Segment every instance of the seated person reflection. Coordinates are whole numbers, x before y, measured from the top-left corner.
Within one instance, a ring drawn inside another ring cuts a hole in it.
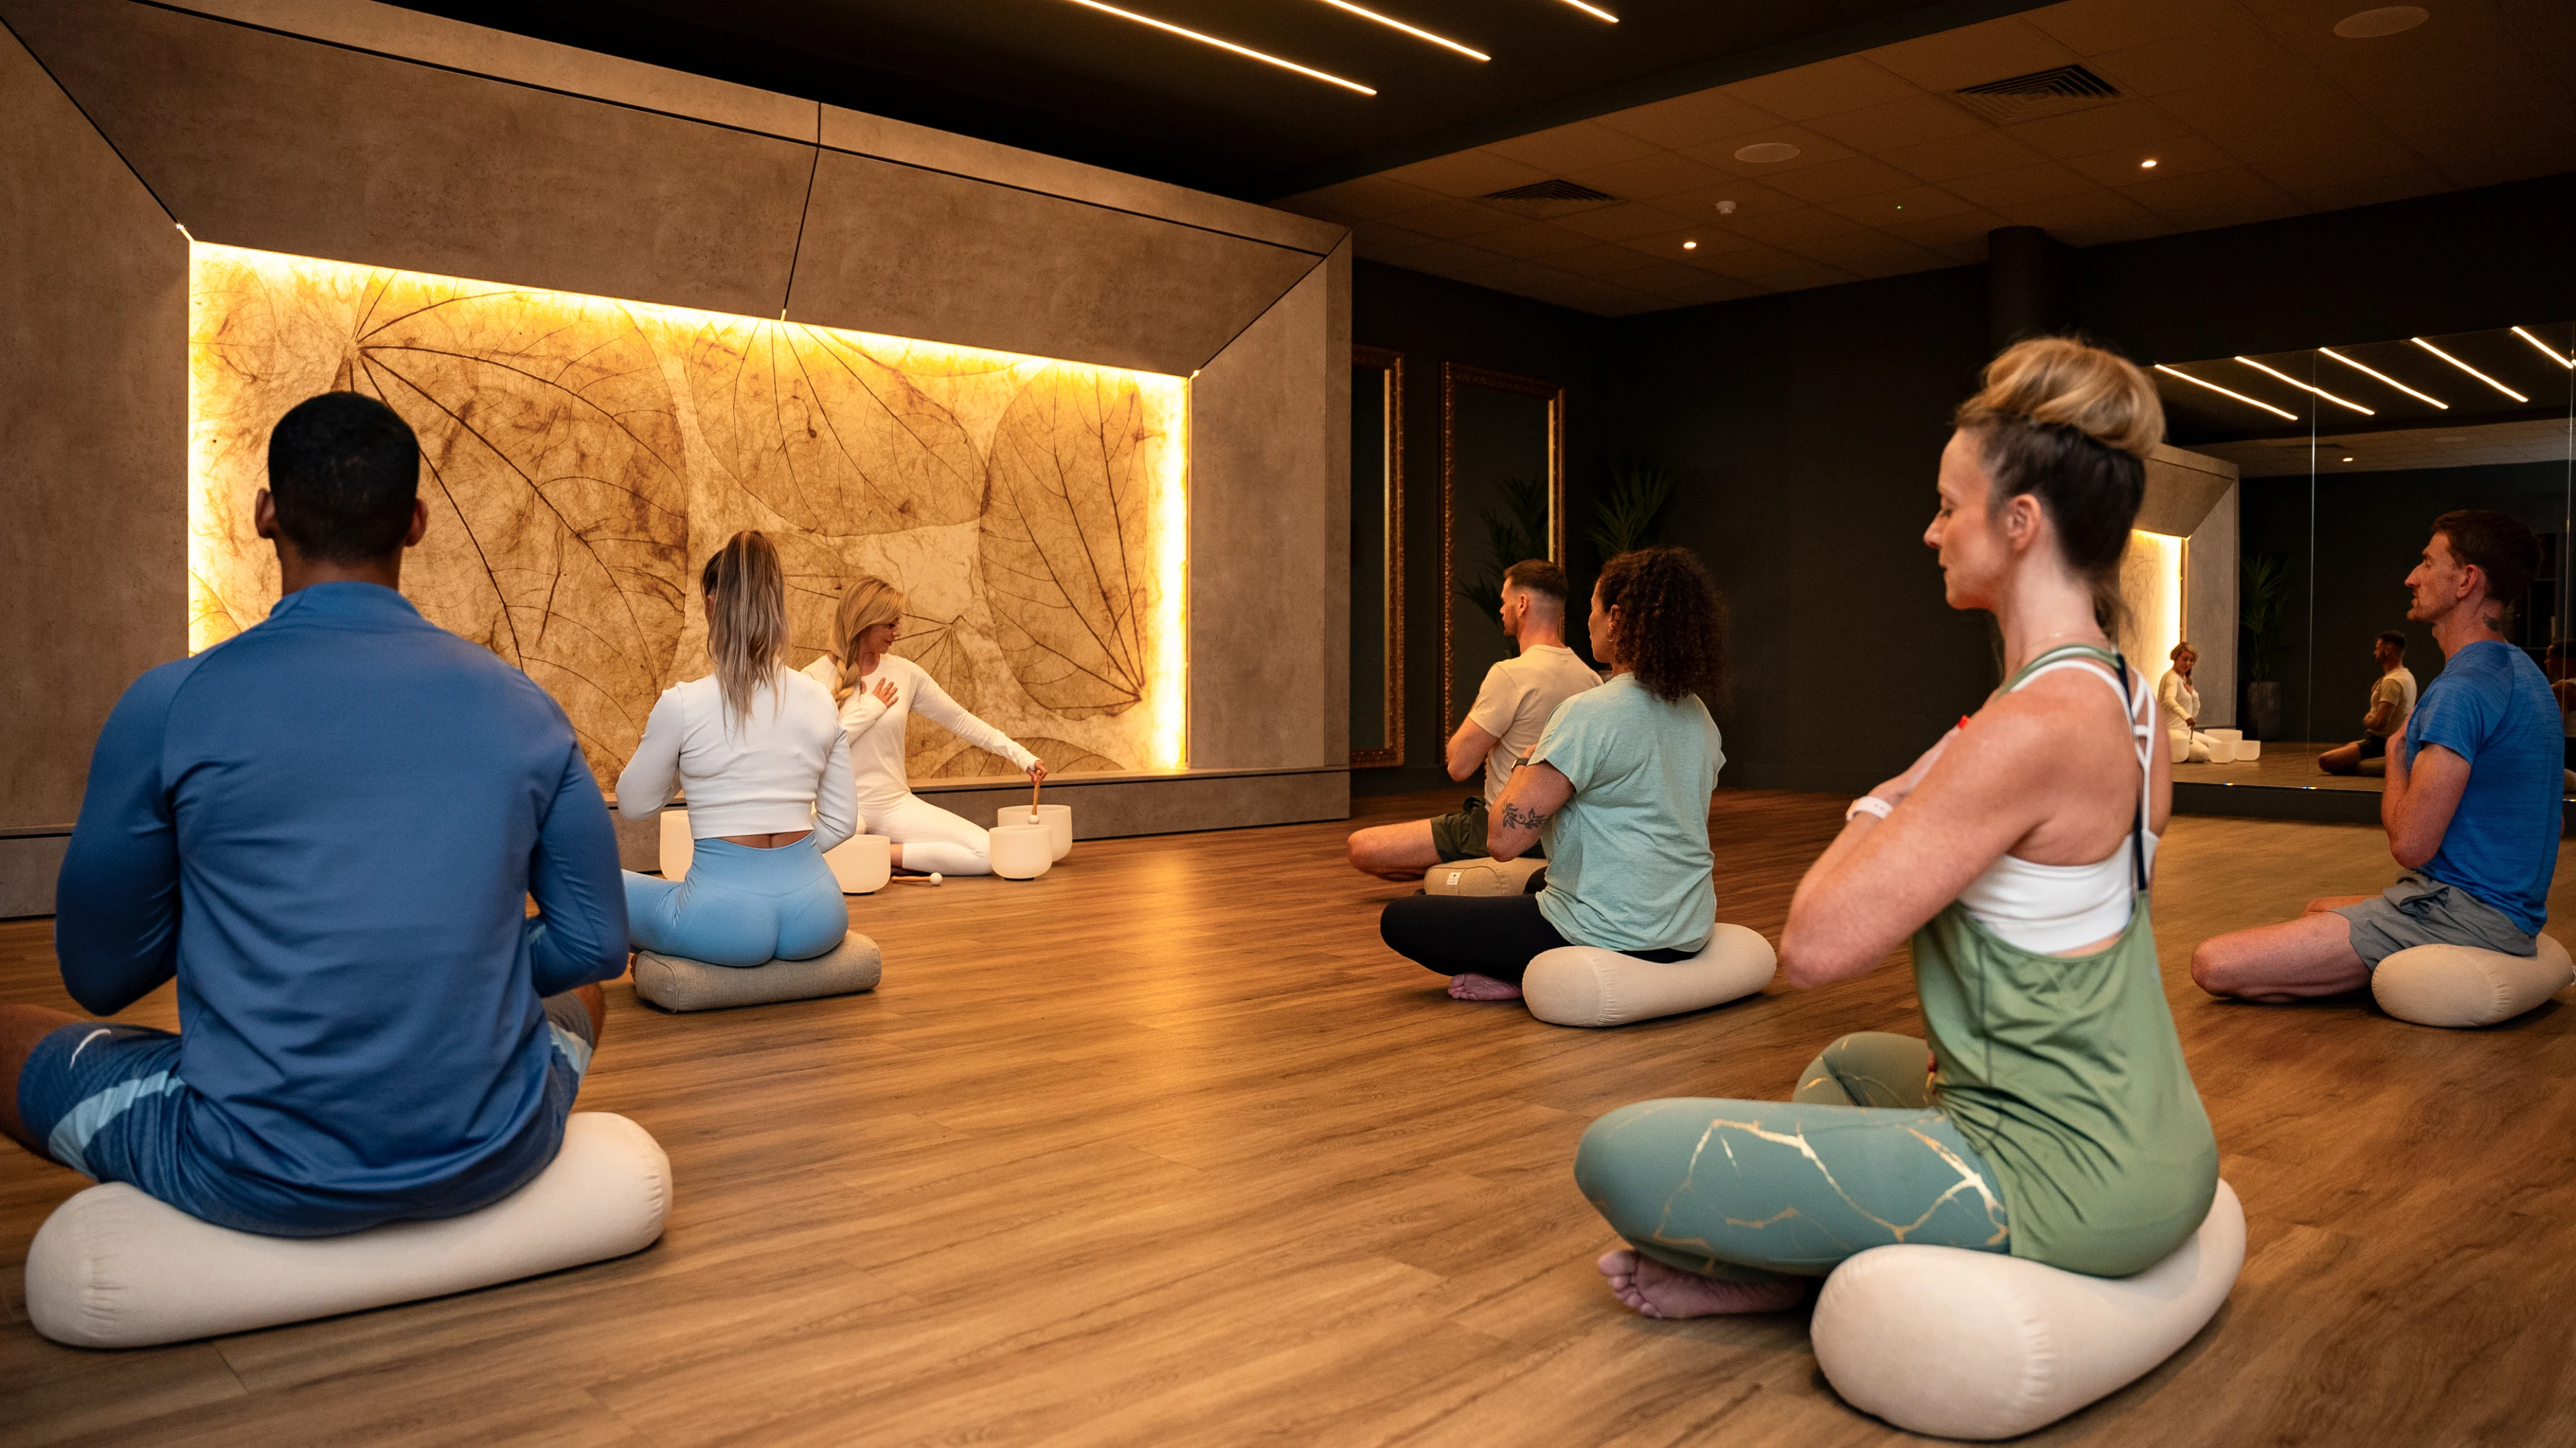
[[[1494,806],[1485,844],[1495,858],[1509,861],[1543,839],[1549,864],[1542,890],[1504,897],[1412,896],[1390,902],[1381,914],[1381,938],[1396,951],[1451,979],[1450,996],[1470,1000],[1519,999],[1521,977],[1531,957],[1567,945],[1588,945],[1665,963],[1690,957],[1708,942],[1716,915],[1707,815],[1724,754],[1704,699],[1717,696],[1723,684],[1724,605],[1702,564],[1683,548],[1652,548],[1621,555],[1606,565],[1592,597],[1589,630],[1594,655],[1612,668],[1610,680],[1564,701]]]
[[[2400,876],[2381,894],[2317,898],[2297,920],[2217,936],[2199,944],[2190,963],[2193,979],[2211,994],[2283,1002],[2364,989],[2381,960],[2400,950],[2438,942],[2527,957],[2535,954],[2557,856],[2562,816],[2560,727],[2552,694],[2538,667],[2502,634],[2509,600],[2523,597],[2539,564],[2539,547],[2528,527],[2499,513],[2460,510],[2442,515],[2407,584],[2413,596],[2408,619],[2429,625],[2446,661],[2390,751],[2380,814]]]
[[[2373,659],[2382,672],[2373,685],[2364,717],[2365,738],[2326,751],[2317,759],[2320,769],[2328,774],[2380,776],[2384,774],[2388,739],[2402,732],[2419,696],[2415,676],[2402,664],[2407,640],[2402,633],[2391,629],[2378,635],[2373,646]]]
[[[1938,510],[1924,541],[1938,551],[1949,606],[1993,613],[2012,674],[1973,717],[1846,811],[1846,826],[1797,887],[1779,952],[1787,984],[1802,990],[1866,976],[1908,941],[1928,1040],[1877,1031],[1843,1036],[1812,1061],[1788,1102],[1683,1097],[1633,1103],[1598,1120],[1585,1133],[1575,1166],[1579,1187],[1629,1245],[1598,1260],[1616,1296],[1643,1315],[1668,1318],[1788,1309],[1847,1257],[1897,1241],[2011,1255],[2072,1272],[2121,1277],[2153,1265],[2194,1236],[2216,1195],[2219,1152],[2184,1059],[2159,972],[2147,891],[2170,802],[2170,759],[2158,743],[2146,681],[2117,655],[2102,620],[2117,620],[2119,567],[2144,490],[2144,456],[2163,431],[2157,392],[2133,364],[2063,338],[2019,343],[1989,366],[1985,388],[1962,408],[1938,470]]]
[[[2563,748],[2564,783],[2568,793],[2576,795],[2576,677],[2576,660],[2568,642],[2562,639],[2551,642],[2545,649],[2542,661],[2543,674],[2549,681],[2560,714],[2564,741]]]
[[[1486,781],[1483,794],[1465,800],[1458,812],[1428,820],[1370,827],[1352,833],[1348,843],[1351,863],[1362,871],[1401,881],[1419,880],[1435,864],[1485,855],[1489,805],[1500,797],[1519,761],[1528,755],[1561,703],[1601,681],[1563,642],[1567,581],[1563,568],[1547,560],[1524,560],[1507,569],[1502,586],[1501,625],[1519,649],[1516,657],[1495,663],[1488,671],[1474,703],[1446,747],[1446,767],[1452,780],[1464,781],[1481,770]]]
[[[836,701],[840,725],[849,742],[849,765],[858,804],[872,833],[890,838],[891,866],[906,873],[952,876],[991,875],[989,831],[913,794],[909,788],[906,744],[909,720],[916,714],[939,725],[969,745],[1005,759],[1036,783],[1047,778],[1047,767],[1033,753],[956,702],[921,666],[892,652],[906,596],[883,579],[864,574],[850,583],[837,608],[832,647],[804,671]]]
[[[2187,641],[2176,644],[2169,655],[2172,666],[2156,688],[2159,708],[2172,748],[2174,762],[2206,763],[2211,756],[2208,740],[2197,732],[2201,698],[2191,682],[2198,655]]]
[[[859,830],[845,742],[829,692],[785,665],[788,637],[783,569],[775,546],[759,531],[734,534],[701,571],[713,673],[663,691],[648,719],[643,738],[618,782],[619,809],[631,820],[650,820],[678,791],[684,791],[693,847],[687,875],[680,881],[628,872],[622,876],[634,947],[728,968],[811,958],[839,945],[850,927],[847,908],[823,855]]]
[[[175,978],[182,1032],[84,1019],[29,1005],[0,1006],[0,1129],[29,1150],[102,1182],[120,1181],[216,1226],[280,1237],[318,1237],[473,1212],[515,1192],[551,1164],[602,1027],[601,983],[624,972],[626,931],[610,817],[565,713],[525,673],[424,619],[397,590],[403,555],[428,529],[416,439],[401,418],[375,399],[340,391],[300,403],[274,427],[253,520],[277,553],[282,596],[265,620],[211,649],[148,671],[125,692],[101,732],[58,887],[55,947],[67,991],[89,1011],[115,1013]]]

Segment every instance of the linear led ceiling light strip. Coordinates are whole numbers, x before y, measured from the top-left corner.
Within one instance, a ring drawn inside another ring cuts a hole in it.
[[[2327,347],[2319,347],[2319,353],[2348,367],[2365,374],[2393,388],[2442,410],[2448,410],[2448,404]]]
[[[1325,4],[1481,62],[1489,61],[1491,57],[1486,53],[1346,0],[1320,0]]]
[[[1228,41],[1104,3],[1100,0],[1069,0],[1074,4],[1220,49],[1367,96],[1375,96],[1379,93],[1371,87]]]
[[[2294,422],[2298,420],[2295,415],[2272,405],[2180,371],[2165,364],[2157,363],[2154,369],[2184,380]]]
[[[1582,0],[1564,0],[1565,3],[1585,13],[1605,22],[1615,24],[1619,23],[1619,17],[1591,4],[1586,3]]]
[[[2517,324],[2511,330],[2562,367],[2571,370],[2576,370],[2576,358],[2558,353],[2554,347],[2538,338]]]
[[[2409,340],[2419,347],[2485,383],[2499,392],[2521,403],[2527,403],[2529,398],[2419,337],[2414,337]]]
[[[2292,377],[2258,361],[2238,354],[2233,360],[2267,374],[2294,387],[2366,416],[2376,416],[2372,409]]]

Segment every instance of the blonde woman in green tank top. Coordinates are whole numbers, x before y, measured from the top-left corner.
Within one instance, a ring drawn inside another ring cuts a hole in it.
[[[2181,1054],[2157,962],[2145,893],[2170,801],[2170,768],[2144,678],[2120,661],[2098,620],[2117,613],[2117,567],[2143,493],[2143,455],[2163,432],[2156,392],[2132,364],[2063,338],[2019,343],[1994,361],[1941,458],[1938,511],[1924,538],[1940,555],[1949,605],[1995,614],[2012,676],[1982,709],[1850,810],[1844,830],[1800,883],[1779,951],[1788,985],[1805,990],[1868,974],[1909,938],[1929,1040],[1872,1032],[1838,1040],[1809,1065],[1790,1102],[1676,1098],[1627,1106],[1593,1124],[1577,1158],[1578,1183],[1630,1246],[1600,1259],[1615,1294],[1649,1317],[1786,1309],[1843,1259],[1872,1246],[1911,1241],[2006,1253],[2093,1275],[2127,1275],[2151,1265],[2188,1240],[2208,1210],[2217,1182],[2217,1147]]]

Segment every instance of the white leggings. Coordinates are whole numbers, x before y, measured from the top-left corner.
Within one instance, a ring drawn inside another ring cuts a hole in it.
[[[990,874],[989,831],[907,792],[892,803],[862,803],[860,810],[867,833],[882,835],[902,846],[903,869],[935,872],[954,877]]]

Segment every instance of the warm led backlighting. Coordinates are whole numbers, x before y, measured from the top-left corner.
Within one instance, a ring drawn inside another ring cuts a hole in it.
[[[1195,41],[1368,96],[1379,94],[1373,88],[1272,55],[1160,20],[1103,3],[1099,0],[1069,0],[1074,4]]]
[[[1696,250],[1699,244],[1694,240],[1686,240],[1682,245],[1684,250]]]
[[[910,596],[898,647],[1012,736],[1045,742],[1082,772],[1186,769],[1191,383],[1181,377],[851,331],[198,244],[190,249],[188,576],[190,651],[211,647],[259,622],[278,598],[279,576],[248,516],[273,422],[291,404],[331,388],[380,397],[420,431],[431,532],[404,568],[404,591],[427,617],[521,668],[563,706],[592,765],[613,780],[662,687],[704,669],[688,632],[695,563],[731,529],[753,523],[773,535],[787,561],[799,663],[825,642],[832,599],[846,579],[870,571],[897,581]],[[906,753],[917,774],[955,775],[953,744]]]
[[[2140,161],[2140,169],[2154,169],[2159,164],[2156,159],[2151,158]]]
[[[2471,366],[2420,337],[2409,338],[2414,344],[2483,382],[2503,394],[2518,402],[2526,403],[2530,400],[2524,395]]]
[[[1586,3],[1582,0],[1563,0],[1570,6],[1605,22],[1614,24],[1619,23],[1619,17],[1591,4]]]
[[[2565,369],[2576,370],[2576,358],[2560,354],[2552,347],[2517,324],[2511,330]]]
[[[2442,410],[2448,410],[2447,404],[2364,364],[2326,347],[2319,347],[2320,354],[2373,378],[2408,395]]]
[[[2294,378],[2254,359],[2239,355],[2233,359],[2288,384],[2366,416],[2375,416],[2375,412],[2371,409]]]
[[[2166,660],[2183,637],[2188,573],[2188,542],[2183,537],[2133,529],[2119,569],[2120,592],[2130,612],[2119,642],[2133,660]]]
[[[2159,362],[2154,369],[2258,408],[2288,420],[2297,421],[2295,415],[2272,405],[2196,377]]]
[[[1326,4],[1481,62],[1489,61],[1491,57],[1483,52],[1345,0],[1321,0]]]

